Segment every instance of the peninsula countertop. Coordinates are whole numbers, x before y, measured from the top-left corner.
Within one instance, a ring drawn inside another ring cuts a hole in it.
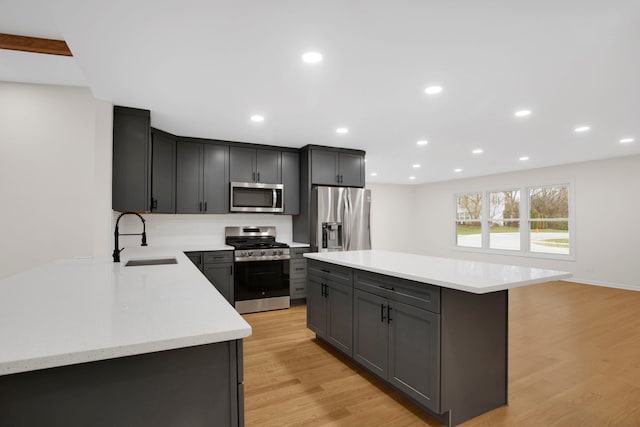
[[[352,251],[309,253],[303,254],[307,258],[352,268],[434,285],[479,294],[487,293],[556,280],[566,279],[572,276],[570,272],[501,264],[427,256],[381,250]]]
[[[180,250],[168,247],[126,248],[121,254],[121,263],[114,263],[110,257],[58,260],[0,281],[0,375],[8,374],[217,342],[244,338],[251,334],[251,327]],[[124,267],[129,259],[175,257],[178,264],[166,265]]]

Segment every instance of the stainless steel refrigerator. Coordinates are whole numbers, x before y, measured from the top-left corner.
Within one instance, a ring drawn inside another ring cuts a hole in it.
[[[371,249],[370,224],[370,214],[371,192],[367,189],[344,187],[314,187],[312,191],[311,216],[311,230],[310,241],[312,249],[318,252],[360,250]]]

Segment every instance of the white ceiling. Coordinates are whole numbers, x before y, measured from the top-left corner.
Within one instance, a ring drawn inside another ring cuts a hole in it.
[[[368,182],[422,183],[640,153],[640,48],[640,0],[443,1],[427,0],[270,0],[101,1],[97,0],[0,0],[0,32],[65,39],[75,58],[0,51],[0,80],[88,85],[96,97],[115,104],[152,110],[152,126],[180,135],[297,147],[314,144],[365,149],[367,157]],[[324,61],[313,66],[302,62],[300,56],[311,49],[323,53]],[[443,86],[441,95],[427,96],[423,89],[432,84]],[[592,131],[581,135],[573,132],[574,126],[589,124]],[[525,108],[532,110],[530,117],[515,118],[514,111]],[[248,120],[252,114],[262,114],[267,120],[258,124]],[[347,135],[336,135],[335,128],[343,126],[350,130]],[[634,143],[619,144],[622,137],[635,137]],[[415,145],[421,138],[430,141],[424,148]],[[485,150],[480,156],[470,153],[475,147]]]

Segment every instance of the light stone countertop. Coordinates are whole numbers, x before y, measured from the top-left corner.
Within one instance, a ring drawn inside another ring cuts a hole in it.
[[[473,293],[480,294],[504,290],[550,281],[568,278],[573,275],[569,272],[493,263],[472,261],[426,256],[380,250],[309,253],[303,254],[307,258],[362,270]]]
[[[111,258],[64,259],[0,280],[0,375],[8,374],[197,345],[245,338],[252,334],[251,326],[245,321],[182,252],[192,250],[232,250],[225,245],[192,246],[179,247],[128,247],[121,252],[121,263],[113,263]],[[124,267],[128,259],[175,257],[179,263],[170,265]]]

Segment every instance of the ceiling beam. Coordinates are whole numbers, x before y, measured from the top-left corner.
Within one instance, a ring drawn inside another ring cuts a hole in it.
[[[29,52],[67,56],[73,56],[73,55],[65,41],[41,38],[23,36],[0,33],[0,49],[5,49]]]

